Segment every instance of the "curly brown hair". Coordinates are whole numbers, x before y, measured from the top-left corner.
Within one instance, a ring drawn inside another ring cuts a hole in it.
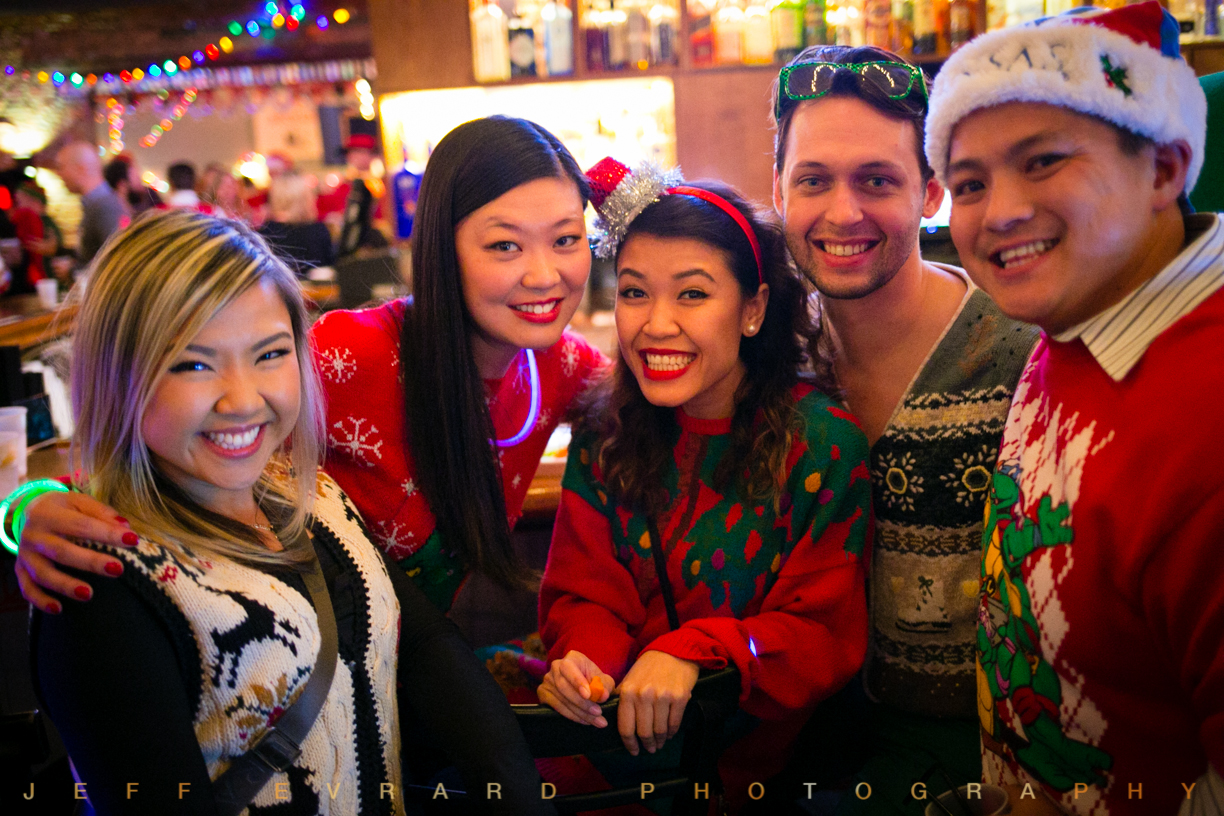
[[[751,225],[761,249],[762,265],[760,280],[751,243],[729,215],[702,199],[684,195],[667,195],[645,209],[630,226],[623,246],[640,233],[660,238],[695,239],[719,250],[726,258],[745,298],[753,296],[762,280],[771,291],[759,333],[740,339],[739,353],[747,373],[736,393],[731,445],[714,471],[714,489],[723,490],[733,482],[748,502],[778,504],[791,442],[805,427],[792,390],[802,376],[826,392],[833,386],[823,366],[817,374],[801,375],[807,361],[807,347],[819,330],[810,317],[806,284],[789,259],[780,221],[772,210],[759,209],[728,186],[715,182],[697,182],[689,184],[719,195],[740,211]],[[593,434],[597,440],[594,453],[609,491],[625,507],[658,515],[667,499],[662,485],[678,430],[674,410],[648,403],[624,358],[619,356],[612,376],[588,392],[574,424],[578,434]]]

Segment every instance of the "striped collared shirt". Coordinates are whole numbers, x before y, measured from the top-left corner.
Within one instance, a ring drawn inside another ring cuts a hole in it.
[[[1185,219],[1187,235],[1194,238],[1170,264],[1115,305],[1053,338],[1062,343],[1079,338],[1109,376],[1116,381],[1122,380],[1142,357],[1152,342],[1171,325],[1224,285],[1224,222],[1215,214],[1194,214]]]

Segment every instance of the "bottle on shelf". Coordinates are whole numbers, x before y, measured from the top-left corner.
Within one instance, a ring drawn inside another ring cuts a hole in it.
[[[934,4],[933,0],[913,0],[913,40],[912,53],[916,56],[935,55],[938,50],[938,37]]]
[[[547,75],[553,76],[571,74],[574,68],[572,13],[565,3],[550,0],[541,8],[538,36],[543,45],[543,60]]]
[[[914,0],[892,0],[891,15],[892,19],[890,45],[890,49],[895,53],[904,55],[912,53],[913,43],[913,6]]]
[[[772,63],[774,56],[774,44],[769,11],[765,5],[764,0],[748,0],[744,13],[744,62],[750,64],[765,64]]]
[[[585,46],[585,52],[587,69],[594,72],[605,71],[609,68],[607,51],[608,41],[604,9],[598,4],[593,2],[585,7],[581,20],[583,24],[583,39]]]
[[[677,7],[667,2],[656,2],[650,8],[647,15],[650,24],[651,60],[654,65],[675,65],[677,58],[677,39],[679,27],[679,11]]]
[[[951,0],[950,9],[949,42],[951,50],[956,50],[973,38],[975,34],[974,15],[974,9],[970,0]]]
[[[1005,0],[1005,6],[1006,12],[1003,26],[1010,26],[1032,21],[1045,15],[1044,0]]]
[[[804,4],[804,47],[808,46],[829,44],[829,38],[826,0],[807,0]]]
[[[485,0],[476,4],[470,12],[470,19],[473,59],[473,71],[477,82],[494,82],[510,79],[511,70],[508,46],[508,22],[503,11],[497,4]]]
[[[722,0],[713,17],[715,63],[721,64],[742,64],[744,60],[744,12],[737,0]]]
[[[891,34],[892,0],[866,0],[864,13],[865,29],[865,44],[885,49],[889,48],[891,44]]]
[[[802,0],[776,0],[770,11],[770,20],[774,46],[774,60],[780,63],[787,62],[798,54],[804,47],[804,10]]]
[[[691,51],[692,65],[699,67],[707,67],[714,64],[714,39],[713,26],[714,0],[691,0],[687,5],[691,28],[689,39]]]
[[[511,77],[536,76],[536,62],[535,32],[533,21],[523,13],[525,9],[520,5],[508,22],[508,51],[511,67]]]
[[[624,0],[623,10],[627,18],[626,28],[627,50],[627,61],[629,66],[644,70],[651,65],[651,36],[650,25],[644,0]]]
[[[617,6],[615,2],[611,2],[609,10],[605,14],[607,38],[606,56],[608,70],[619,70],[627,67],[629,58],[628,16],[624,9]]]
[[[991,31],[997,30],[1001,28],[1005,25],[1007,12],[1005,0],[986,0],[986,30]]]

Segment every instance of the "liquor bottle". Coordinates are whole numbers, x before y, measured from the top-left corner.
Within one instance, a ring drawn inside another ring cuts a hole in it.
[[[769,12],[762,0],[749,0],[744,12],[744,62],[751,64],[766,64],[772,62],[774,57],[774,45]]]
[[[511,67],[511,77],[536,76],[535,34],[534,29],[528,20],[517,13],[510,19],[508,25],[508,51]]]
[[[823,45],[829,43],[825,0],[807,0],[804,4],[804,46]]]
[[[938,43],[934,4],[933,0],[913,0],[913,46],[912,50],[914,55],[927,55],[937,53]]]
[[[692,28],[689,38],[693,65],[700,67],[714,65],[713,14],[714,0],[692,0],[688,5]]]
[[[913,43],[913,0],[892,0],[892,7],[891,50],[898,54],[907,54],[912,51]]]
[[[975,33],[974,26],[974,10],[969,0],[951,0],[950,9],[949,42],[951,50],[955,50],[972,39]]]
[[[610,3],[610,9],[605,14],[607,38],[607,67],[612,70],[619,70],[627,67],[629,54],[628,41],[628,16],[624,10],[616,7],[615,3]]]
[[[396,215],[396,237],[402,240],[410,238],[412,232],[421,177],[419,170],[409,159],[406,146],[403,150],[404,160],[402,167],[394,176],[392,189]]]
[[[642,69],[649,68],[651,55],[650,26],[643,0],[624,0],[623,10],[626,15],[627,60],[630,66]]]
[[[742,64],[744,57],[743,47],[744,33],[744,13],[737,0],[723,0],[713,17],[715,61],[719,64]]]
[[[540,34],[544,47],[544,62],[548,75],[563,75],[572,73],[574,68],[572,13],[564,2],[549,1],[540,10]]]
[[[770,12],[771,25],[775,50],[774,59],[781,64],[787,62],[798,54],[803,48],[803,6],[801,0],[776,0]]]
[[[865,27],[865,44],[881,48],[888,49],[891,44],[891,0],[866,0],[864,13]]]
[[[676,47],[679,24],[679,11],[677,7],[666,2],[656,2],[647,13],[650,24],[651,44],[651,62],[656,65],[674,65],[677,57]]]
[[[473,9],[470,16],[473,57],[473,68],[476,81],[481,82],[503,81],[509,79],[511,72],[508,45],[508,23],[504,13],[498,5],[486,0]]]
[[[583,37],[585,46],[587,69],[596,72],[608,70],[607,39],[606,24],[604,18],[604,11],[592,2],[586,7],[583,17]]]

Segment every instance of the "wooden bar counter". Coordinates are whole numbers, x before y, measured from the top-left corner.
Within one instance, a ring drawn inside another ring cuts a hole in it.
[[[24,350],[55,339],[71,332],[78,307],[74,304],[70,305],[61,303],[55,311],[49,311],[44,308],[35,294],[26,294],[0,298],[0,345],[18,345]]]

